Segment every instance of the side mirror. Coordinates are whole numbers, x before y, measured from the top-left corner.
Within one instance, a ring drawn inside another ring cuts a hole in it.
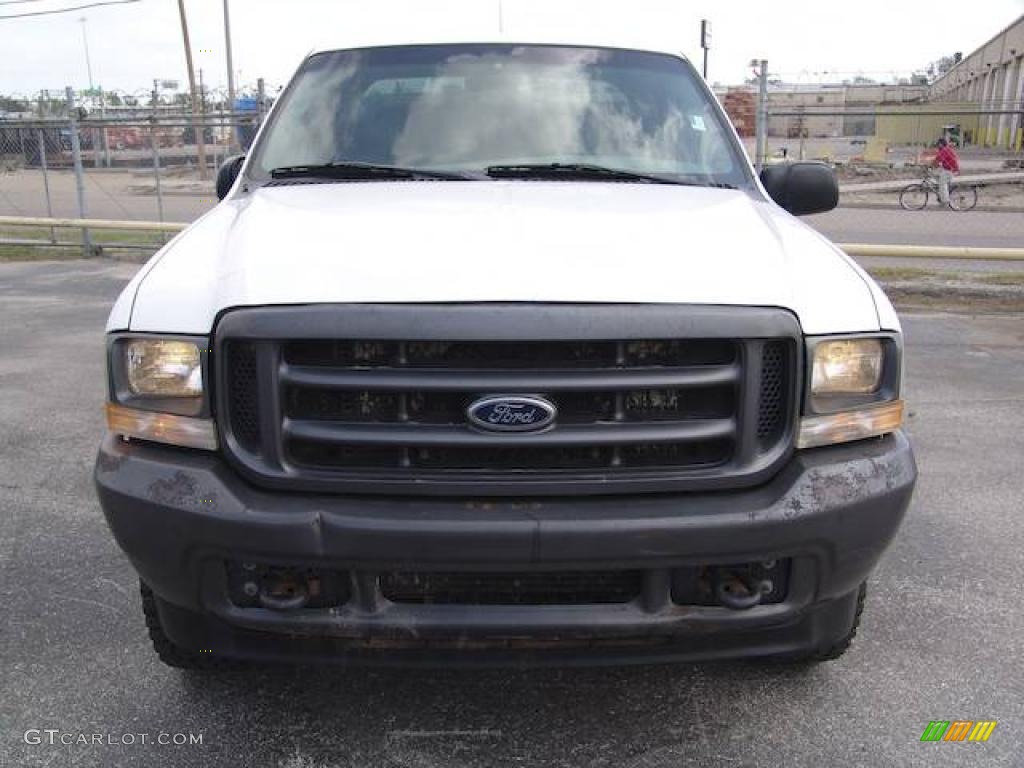
[[[760,179],[767,192],[778,205],[794,215],[799,216],[830,211],[838,205],[839,191],[837,180],[834,172],[827,164],[818,162],[801,162],[767,166],[761,171]]]
[[[222,164],[218,172],[216,183],[216,193],[219,200],[223,200],[226,196],[234,184],[239,174],[245,159],[245,155],[237,155],[229,158]]]

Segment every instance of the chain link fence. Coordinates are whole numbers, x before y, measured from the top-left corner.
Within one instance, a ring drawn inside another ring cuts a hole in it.
[[[65,93],[63,102],[49,96],[31,100],[0,100],[0,104],[21,103],[26,111],[0,118],[0,216],[104,219],[126,221],[190,222],[216,205],[215,172],[225,158],[248,149],[271,102],[261,84],[252,95],[236,99],[231,110],[226,95],[207,92],[197,112],[178,95],[167,102],[155,87],[146,103],[145,94],[95,97]],[[789,106],[769,105],[766,163],[822,159],[836,167],[846,197],[857,183],[893,182],[917,176],[933,157],[935,140],[943,136],[958,147],[964,174],[998,174],[1006,180],[985,195],[987,204],[1024,207],[1024,103],[1007,101],[983,109],[974,104],[923,102],[865,107]],[[88,257],[103,251],[151,252],[167,239],[168,234],[12,226],[0,224],[0,259],[6,247],[79,248]],[[734,89],[724,95],[723,102],[753,158],[755,109],[752,93]]]
[[[215,182],[217,169],[231,155],[247,151],[270,104],[261,89],[257,97],[237,99],[234,110],[226,110],[227,99],[194,113],[180,104],[163,104],[153,95],[148,106],[139,103],[101,109],[68,91],[63,108],[51,99],[46,106],[34,105],[33,114],[0,117],[0,216],[189,222],[216,205]],[[81,247],[84,256],[93,256],[103,251],[152,251],[166,240],[167,234],[46,228],[0,225],[0,247]]]

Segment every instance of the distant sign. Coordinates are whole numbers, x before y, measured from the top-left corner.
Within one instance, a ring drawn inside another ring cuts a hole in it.
[[[706,50],[710,49],[712,36],[711,29],[711,23],[707,20],[702,20],[701,25],[701,47]]]
[[[165,90],[169,90],[173,91],[177,90],[179,86],[179,82],[176,80],[160,80],[160,87]]]

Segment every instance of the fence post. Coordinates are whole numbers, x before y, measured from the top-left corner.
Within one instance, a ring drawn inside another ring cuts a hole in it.
[[[76,107],[72,88],[68,85],[65,92],[68,111],[70,136],[76,184],[76,188],[79,216],[83,219],[87,218],[87,209],[84,184],[84,174],[78,130],[77,118],[75,113]],[[82,235],[83,257],[88,258],[93,255],[93,248],[90,231],[86,228],[82,228]]]
[[[111,157],[110,153],[106,119],[105,96],[102,86],[99,90],[100,106],[100,116],[102,123],[100,130],[101,146],[103,154],[104,165],[107,169],[111,167]]]
[[[48,168],[45,141],[45,135],[43,129],[39,128],[37,131],[39,146],[39,153],[45,193],[48,218],[53,218],[52,204],[50,190],[48,182]],[[50,226],[51,243],[57,243],[55,227]]]
[[[755,150],[755,166],[758,176],[763,168],[767,154],[768,112],[768,95],[767,91],[768,81],[768,68],[766,60],[762,59],[758,62],[759,69],[758,74],[759,86],[758,93]]]
[[[164,221],[164,214],[160,170],[160,159],[157,136],[158,107],[157,109],[158,91],[154,88],[153,95],[154,110],[151,120],[150,140],[155,186],[155,190],[157,199],[158,219],[161,223]],[[166,242],[166,237],[164,233],[160,233],[160,238],[162,242]]]

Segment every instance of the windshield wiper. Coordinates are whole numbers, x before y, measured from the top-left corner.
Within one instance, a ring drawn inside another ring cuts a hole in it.
[[[586,163],[549,163],[547,164],[513,164],[489,166],[486,170],[487,175],[493,178],[526,179],[531,178],[550,179],[567,178],[582,179],[615,180],[687,186],[709,186],[723,188],[735,188],[730,185],[714,182],[694,181],[638,172]]]
[[[287,179],[315,177],[344,180],[390,179],[401,180],[431,179],[442,180],[467,180],[472,177],[462,173],[350,161],[319,164],[286,166],[273,169],[270,174],[273,179]]]

